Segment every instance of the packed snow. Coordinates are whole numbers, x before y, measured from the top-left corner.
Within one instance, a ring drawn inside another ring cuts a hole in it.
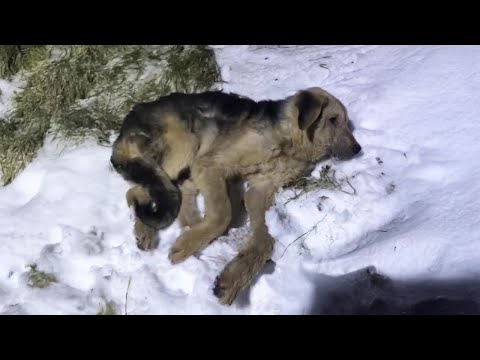
[[[480,276],[480,111],[480,46],[214,46],[224,81],[224,90],[239,93],[257,100],[283,98],[302,88],[320,86],[338,97],[346,106],[355,129],[354,135],[364,149],[358,158],[348,161],[325,161],[311,174],[317,176],[323,165],[332,165],[342,189],[312,191],[292,200],[293,190],[279,191],[276,203],[266,214],[269,231],[276,240],[273,260],[231,307],[221,306],[212,291],[215,278],[248,237],[248,224],[232,229],[200,254],[178,265],[172,266],[167,257],[169,249],[181,231],[177,223],[160,233],[161,241],[158,249],[144,253],[136,247],[132,229],[132,214],[125,201],[128,184],[110,168],[111,149],[91,142],[61,150],[54,141],[47,141],[36,158],[10,185],[0,188],[0,314],[97,314],[109,304],[120,314],[309,314],[316,307],[318,313],[327,313],[329,294],[344,290],[343,301],[354,301],[359,294],[349,276],[373,265],[381,274],[397,281],[454,282]],[[43,288],[30,286],[29,267],[34,263],[39,271],[55,275],[56,281]],[[6,110],[14,86],[1,79],[0,113]]]

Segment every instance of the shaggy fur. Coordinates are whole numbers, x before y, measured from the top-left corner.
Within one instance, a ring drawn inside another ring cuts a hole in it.
[[[276,192],[279,188],[312,171],[316,163],[329,157],[350,159],[362,150],[352,134],[346,110],[339,100],[320,88],[311,88],[281,100],[256,101],[237,95],[214,91],[196,94],[172,93],[153,102],[136,105],[125,119],[119,136],[114,145],[111,162],[118,173],[135,185],[127,193],[128,204],[134,207],[136,215],[135,232],[138,246],[145,251],[158,245],[157,231],[167,227],[178,217],[181,224],[191,227],[179,237],[170,251],[169,258],[175,265],[204,248],[227,230],[232,220],[232,207],[228,186],[231,180],[240,178],[250,184],[244,198],[251,224],[251,235],[246,245],[217,278],[213,291],[222,304],[232,304],[239,292],[247,286],[270,258],[274,241],[269,234],[265,221],[265,213],[273,204]],[[205,218],[201,217],[195,200],[200,191],[205,200]]]

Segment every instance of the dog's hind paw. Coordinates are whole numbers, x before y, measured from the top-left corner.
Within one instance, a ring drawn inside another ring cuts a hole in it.
[[[227,279],[221,275],[216,277],[213,289],[213,293],[219,300],[222,305],[226,305],[230,306],[233,303],[242,287],[229,284]]]
[[[213,294],[218,298],[220,303],[224,305],[231,305],[235,300],[242,289],[248,284],[251,279],[251,275],[249,273],[249,259],[243,257],[243,254],[241,254],[228,264],[219,276],[216,278],[213,289]]]
[[[142,223],[141,221],[137,220],[135,223],[134,232],[136,240],[137,247],[141,250],[146,251],[151,250],[157,247],[159,243],[159,238],[157,232],[152,228]]]

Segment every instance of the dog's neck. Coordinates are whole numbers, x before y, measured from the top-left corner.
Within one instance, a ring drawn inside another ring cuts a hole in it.
[[[306,164],[314,164],[320,161],[325,160],[330,156],[326,151],[323,152],[319,151],[311,146],[306,146],[302,144],[296,145],[293,139],[285,141],[282,148],[282,153],[288,157],[292,158],[298,161],[304,162]]]

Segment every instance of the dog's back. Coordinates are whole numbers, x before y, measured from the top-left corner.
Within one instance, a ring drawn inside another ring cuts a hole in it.
[[[121,133],[134,130],[148,133],[165,127],[165,114],[175,115],[178,121],[185,123],[188,130],[198,135],[207,127],[215,126],[220,131],[227,131],[244,125],[252,119],[256,121],[260,119],[267,124],[275,124],[278,120],[284,100],[269,100],[257,101],[231,93],[225,93],[221,91],[211,91],[195,94],[172,93],[155,101],[136,105],[124,121]]]

